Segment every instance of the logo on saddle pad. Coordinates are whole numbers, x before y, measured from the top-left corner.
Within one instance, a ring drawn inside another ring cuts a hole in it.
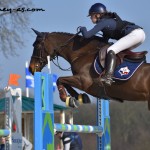
[[[144,60],[137,62],[133,62],[125,60],[121,63],[121,64],[116,67],[115,70],[113,78],[119,80],[127,80],[131,78],[131,77],[136,71],[144,62]],[[101,74],[104,70],[104,67],[103,69],[99,62],[99,58],[97,56],[94,62],[94,68],[97,74]]]
[[[117,72],[119,72],[121,76],[126,75],[128,75],[130,71],[128,67],[126,66],[127,67],[119,68],[121,69]]]

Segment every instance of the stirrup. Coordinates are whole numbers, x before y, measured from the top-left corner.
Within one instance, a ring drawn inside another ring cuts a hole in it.
[[[112,78],[111,77],[106,75],[105,77],[105,75],[101,77],[101,82],[105,82],[103,83],[109,86],[112,86],[110,85],[114,82]]]

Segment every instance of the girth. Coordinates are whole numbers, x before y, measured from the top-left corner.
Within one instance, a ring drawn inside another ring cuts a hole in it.
[[[133,52],[127,49],[128,50],[124,50],[120,52],[117,54],[116,53],[117,59],[117,65],[118,65],[123,62],[124,57],[125,58],[133,61],[137,61],[145,58],[145,55],[149,52],[145,51],[137,52]],[[107,45],[101,48],[99,48],[99,57],[100,63],[104,69],[105,65],[105,62],[107,54],[107,50],[110,45],[110,44]]]

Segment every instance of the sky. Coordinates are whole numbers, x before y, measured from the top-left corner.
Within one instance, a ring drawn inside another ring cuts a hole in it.
[[[33,0],[34,5],[30,8],[41,8],[46,11],[40,12],[31,12],[30,19],[30,24],[28,25],[29,33],[26,33],[25,40],[25,47],[16,52],[20,55],[16,57],[12,57],[10,56],[7,60],[2,54],[0,57],[0,64],[1,68],[0,77],[1,78],[0,83],[0,89],[3,89],[7,84],[10,72],[11,73],[21,74],[21,79],[19,79],[20,86],[25,91],[25,62],[30,60],[32,53],[33,49],[32,45],[35,40],[36,36],[31,29],[31,27],[41,32],[61,32],[76,33],[77,26],[86,26],[88,30],[94,26],[87,15],[89,9],[93,4],[98,2],[102,3],[106,6],[108,11],[114,12],[118,13],[120,17],[124,20],[130,21],[135,23],[140,26],[143,27],[146,34],[146,41],[134,51],[138,51],[149,50],[150,33],[150,29],[149,3],[147,0],[137,1],[125,0],[119,1],[121,0],[100,0],[102,1],[94,0],[55,0]],[[60,70],[51,63],[52,73],[58,74],[58,76],[66,76],[71,75],[71,72],[65,72]],[[59,60],[63,68],[68,68],[69,64],[63,59]],[[55,92],[54,97],[55,103],[60,103],[57,92]],[[147,56],[147,62],[150,62],[150,52]],[[48,72],[48,68],[44,68],[42,72]],[[31,89],[31,94],[33,91]]]

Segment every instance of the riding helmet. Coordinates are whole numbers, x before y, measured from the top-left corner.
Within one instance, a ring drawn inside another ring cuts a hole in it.
[[[93,4],[89,10],[89,12],[88,16],[89,16],[94,13],[105,13],[107,11],[106,6],[101,3],[95,3],[94,6]]]

